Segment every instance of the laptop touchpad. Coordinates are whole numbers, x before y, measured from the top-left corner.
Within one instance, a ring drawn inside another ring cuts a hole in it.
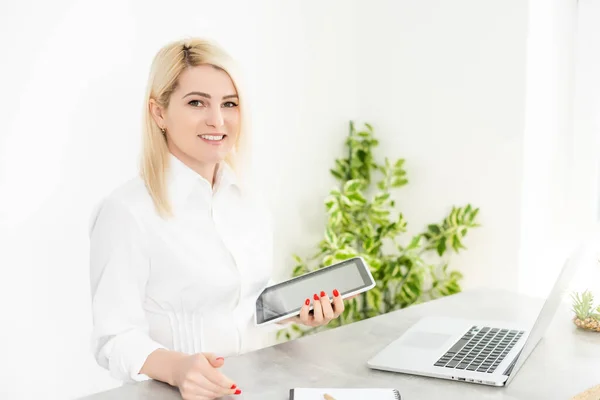
[[[402,341],[402,346],[416,347],[426,349],[433,349],[438,348],[448,341],[452,336],[445,334],[429,332],[412,332],[405,337]]]

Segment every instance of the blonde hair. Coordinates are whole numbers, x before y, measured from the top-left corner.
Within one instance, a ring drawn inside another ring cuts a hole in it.
[[[234,149],[225,160],[242,180],[242,168],[248,157],[249,129],[249,119],[247,107],[245,103],[240,74],[234,61],[218,44],[211,40],[196,38],[190,38],[171,42],[161,48],[154,57],[150,71],[144,101],[142,151],[140,174],[153,201],[156,210],[162,218],[172,215],[172,208],[168,196],[166,179],[169,166],[169,152],[165,135],[152,117],[150,109],[150,100],[153,99],[164,108],[168,107],[171,94],[177,87],[180,75],[186,68],[202,65],[211,65],[224,71],[231,77],[239,98],[240,124],[240,131]]]

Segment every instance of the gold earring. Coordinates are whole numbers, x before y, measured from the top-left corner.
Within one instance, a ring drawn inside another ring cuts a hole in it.
[[[164,128],[161,128],[161,133],[162,131],[163,135],[167,132],[166,131]]]

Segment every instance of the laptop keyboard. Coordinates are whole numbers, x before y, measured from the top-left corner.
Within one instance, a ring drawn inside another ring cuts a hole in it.
[[[434,364],[435,366],[488,373],[493,373],[498,366],[521,337],[524,333],[524,331],[501,329],[486,327],[480,329],[476,326],[474,326],[460,339]]]

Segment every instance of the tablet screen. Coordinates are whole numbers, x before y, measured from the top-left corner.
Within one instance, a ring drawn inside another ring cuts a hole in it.
[[[267,322],[282,316],[299,310],[307,298],[313,302],[313,295],[325,291],[331,299],[334,288],[342,295],[359,290],[374,283],[366,270],[366,266],[360,258],[354,258],[332,266],[327,267],[270,287],[265,290],[257,302],[257,314],[259,323]]]

